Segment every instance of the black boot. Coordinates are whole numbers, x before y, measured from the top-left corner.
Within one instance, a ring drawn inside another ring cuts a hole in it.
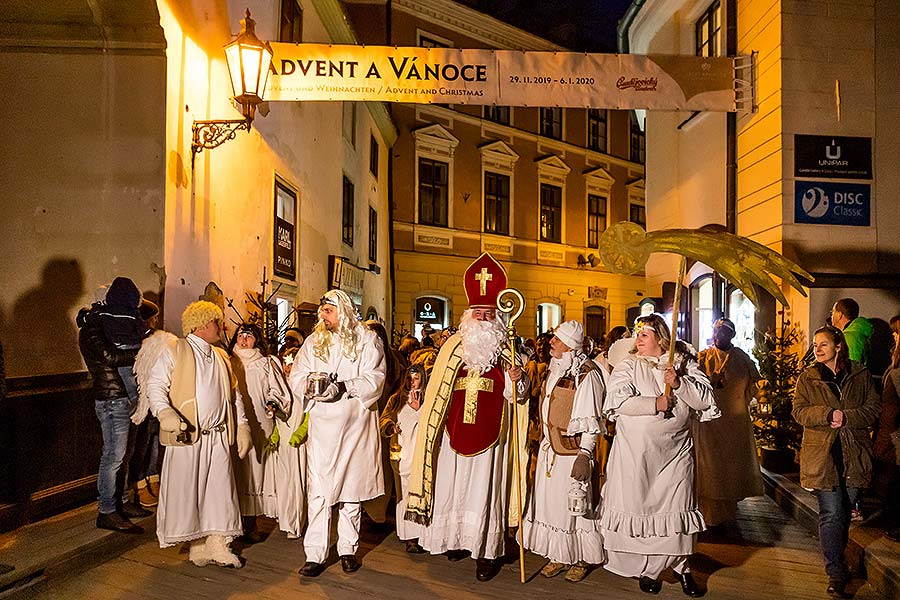
[[[642,592],[652,594],[658,594],[660,591],[662,586],[660,581],[657,579],[653,579],[642,575],[639,579],[639,587]]]
[[[476,560],[476,580],[484,582],[491,580],[500,572],[500,561],[496,559],[490,559],[480,558]]]
[[[678,580],[681,585],[684,594],[693,597],[703,597],[704,591],[700,589],[689,571],[682,574],[676,572],[674,573],[676,580]]]

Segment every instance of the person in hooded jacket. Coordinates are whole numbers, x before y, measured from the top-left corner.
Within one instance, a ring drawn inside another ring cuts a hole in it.
[[[841,331],[834,326],[825,326],[815,332],[813,345],[816,363],[803,372],[798,379],[793,403],[792,416],[804,428],[800,454],[800,486],[812,490],[819,503],[819,539],[829,581],[827,593],[843,598],[849,575],[844,555],[848,539],[851,511],[860,491],[870,485],[873,471],[873,452],[869,431],[879,414],[881,402],[870,373],[862,364],[850,360],[848,346]]]

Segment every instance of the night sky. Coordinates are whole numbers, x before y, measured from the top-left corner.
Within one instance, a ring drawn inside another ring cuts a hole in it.
[[[616,52],[616,25],[631,3],[630,0],[457,0],[462,3],[515,26],[559,44],[573,51],[600,52]]]

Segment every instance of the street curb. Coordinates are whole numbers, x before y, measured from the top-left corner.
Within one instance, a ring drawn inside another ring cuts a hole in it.
[[[155,516],[133,520],[146,530],[143,534],[122,534],[96,528],[93,523],[96,513],[96,503],[26,526],[0,537],[0,563],[12,566],[13,570],[0,575],[0,599],[7,600],[30,597],[45,587],[92,568],[130,549],[154,539],[155,535]],[[54,521],[61,526],[57,535],[47,535],[48,523]],[[45,543],[40,545],[33,543],[41,540]],[[48,547],[35,550],[42,545]]]
[[[882,532],[873,528],[851,524],[847,553],[851,568],[857,568],[867,579],[869,585],[877,590],[881,598],[893,600],[900,600],[900,545],[884,537]],[[771,497],[783,510],[818,537],[818,507],[814,496],[796,483],[784,476],[761,468],[767,495]]]

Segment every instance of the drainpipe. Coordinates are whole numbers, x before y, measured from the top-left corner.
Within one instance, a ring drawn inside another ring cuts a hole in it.
[[[737,180],[737,112],[728,112],[726,116],[727,131],[726,152],[726,229],[729,233],[736,233]],[[732,57],[737,56],[737,0],[726,0],[726,55]]]
[[[630,46],[628,38],[629,29],[634,20],[647,0],[633,0],[623,16],[619,21],[617,27],[617,47],[619,53],[626,54],[630,52]]]

